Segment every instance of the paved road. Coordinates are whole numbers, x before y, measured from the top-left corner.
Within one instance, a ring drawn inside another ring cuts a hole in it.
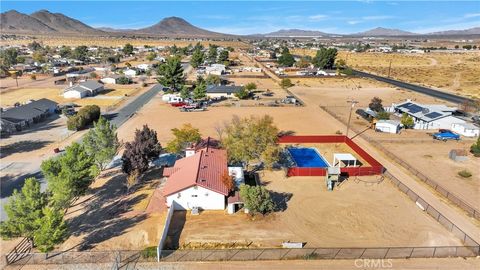
[[[7,217],[5,212],[3,206],[8,200],[14,189],[21,189],[24,183],[26,178],[31,177],[35,177],[40,182],[42,190],[46,190],[47,184],[41,172],[39,166],[28,173],[22,175],[11,179],[2,179],[0,195],[0,221],[6,220]],[[131,101],[115,112],[105,115],[108,119],[118,127],[119,127],[124,123],[155,96],[159,93],[160,90],[151,88]]]
[[[409,83],[404,82],[389,78],[376,75],[361,71],[354,70],[354,74],[362,77],[371,78],[383,82],[399,87],[403,88],[417,92],[437,98],[448,101],[454,103],[460,104],[466,101],[472,101],[472,99],[444,92],[430,88],[425,87]]]

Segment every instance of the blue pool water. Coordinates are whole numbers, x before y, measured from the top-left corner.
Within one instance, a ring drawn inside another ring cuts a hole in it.
[[[297,148],[291,147],[293,148],[288,148],[288,151],[292,157],[298,167],[317,167],[324,168],[328,167],[328,164],[323,158],[314,148]]]

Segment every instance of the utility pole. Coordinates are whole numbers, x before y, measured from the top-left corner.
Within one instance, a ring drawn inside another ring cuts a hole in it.
[[[347,101],[347,103],[351,103],[350,111],[348,120],[346,133],[346,137],[348,137],[348,135],[350,127],[351,117],[353,109],[355,105],[355,104],[359,103],[358,101],[354,100],[351,100]]]

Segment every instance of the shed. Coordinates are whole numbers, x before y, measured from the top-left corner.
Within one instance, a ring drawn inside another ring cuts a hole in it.
[[[464,149],[452,149],[449,153],[449,158],[457,162],[462,162],[468,160],[468,152]]]
[[[388,133],[392,133],[394,134],[399,133],[401,124],[399,121],[393,120],[380,120],[376,122],[375,127],[375,131],[383,132]]]

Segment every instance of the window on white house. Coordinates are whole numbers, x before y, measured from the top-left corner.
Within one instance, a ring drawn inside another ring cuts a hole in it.
[[[199,197],[196,195],[190,195],[193,197]]]

